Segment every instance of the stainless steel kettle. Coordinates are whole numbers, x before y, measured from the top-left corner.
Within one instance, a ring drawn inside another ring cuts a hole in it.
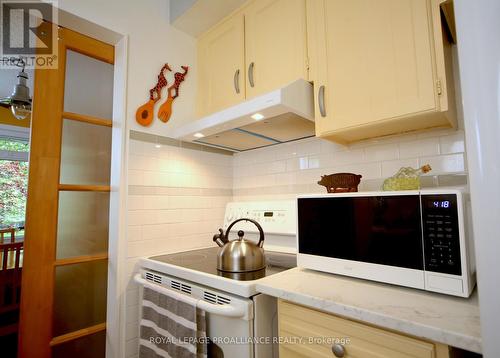
[[[223,230],[219,228],[219,234],[214,235],[213,239],[221,248],[219,251],[217,261],[217,269],[221,271],[230,272],[247,272],[265,269],[266,263],[263,247],[264,239],[264,233],[262,228],[259,223],[251,219],[245,218],[241,218],[231,223],[224,234]],[[244,238],[244,232],[241,230],[238,231],[238,239],[229,241],[229,234],[231,229],[236,223],[242,221],[248,221],[257,226],[260,236],[259,240],[257,244]]]

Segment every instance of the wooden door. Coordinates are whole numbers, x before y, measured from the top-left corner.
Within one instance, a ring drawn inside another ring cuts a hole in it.
[[[262,94],[278,88],[300,78],[308,80],[306,30],[306,7],[305,0],[255,0],[245,11],[245,54],[247,70],[247,99]]]
[[[322,43],[317,44],[319,71],[315,80],[316,94],[321,86],[325,86],[325,95],[326,117],[317,111],[318,134],[372,123],[401,116],[416,114],[435,109],[437,104],[436,84],[434,77],[435,69],[433,56],[432,29],[430,19],[430,2],[426,0],[384,0],[380,1],[362,0],[343,1],[339,0],[322,1],[321,18],[316,18],[323,26]]]
[[[34,86],[25,243],[20,318],[19,358],[74,357],[104,357],[105,347],[108,223],[109,210],[112,92],[114,50],[112,46],[63,28],[58,29],[58,66],[56,70],[36,69]]]
[[[244,100],[245,98],[245,75],[244,52],[244,22],[242,14],[237,14],[217,26],[201,37],[198,41],[198,111],[199,115],[205,115],[228,107]]]

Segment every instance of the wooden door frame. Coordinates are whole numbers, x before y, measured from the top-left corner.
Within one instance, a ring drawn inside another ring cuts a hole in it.
[[[84,35],[89,35],[98,40],[114,45],[115,49],[114,60],[113,114],[111,179],[109,231],[107,316],[106,324],[109,329],[106,338],[106,357],[120,357],[124,355],[125,329],[122,318],[125,310],[124,295],[126,284],[122,279],[125,269],[126,247],[126,204],[127,186],[126,170],[128,147],[128,132],[126,116],[126,95],[128,36],[121,35],[79,18],[60,9],[58,23],[68,28],[77,28],[84,29]],[[52,320],[47,334],[47,323],[40,320],[38,315],[31,316],[30,310],[34,309],[40,313],[52,309],[53,293],[51,289],[47,296],[34,302],[25,298],[21,303],[20,332],[30,320],[38,320],[39,330],[37,336],[19,337],[19,357],[50,357],[50,349],[45,343],[51,339]],[[32,148],[39,148],[30,159],[30,176],[42,180],[55,193],[55,186],[59,184],[59,166],[54,156],[61,146],[61,142],[49,149],[44,143],[43,136],[33,136]],[[52,230],[44,231],[29,243],[24,255],[35,255],[46,263],[55,258],[55,247],[45,244],[46,238],[56,233]],[[37,287],[49,284],[52,289],[54,278],[54,270],[52,265],[46,265],[48,269],[35,272],[36,268],[24,268],[25,272],[31,271],[23,284],[29,296],[30,287]],[[42,217],[32,214],[28,220],[43,220],[46,227],[57,227],[57,197],[51,197],[53,204],[49,218],[46,211]],[[52,138],[55,133],[60,133],[63,123],[52,125],[34,117],[32,132],[42,130]],[[47,83],[54,87],[61,79],[48,79],[47,71],[39,71],[40,75],[35,76],[35,91],[38,86],[47,87]],[[32,188],[30,192],[27,212],[33,212],[43,198],[43,193]],[[44,104],[44,95],[36,94],[33,106],[50,106],[48,102]],[[52,103],[57,112],[52,115],[62,114],[62,104]],[[59,56],[65,53],[59,49]]]

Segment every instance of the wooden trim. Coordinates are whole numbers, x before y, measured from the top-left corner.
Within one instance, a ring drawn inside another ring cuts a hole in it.
[[[64,45],[64,52],[68,49],[94,58],[110,64],[114,64],[114,47],[111,45],[76,32],[63,28],[59,28],[59,35],[60,40]]]
[[[52,326],[54,283],[54,273],[53,262],[55,261],[58,214],[59,184],[63,102],[66,55],[62,42],[58,42],[59,47],[58,60],[58,69],[52,70],[35,68],[33,106],[31,124],[30,163],[26,219],[24,261],[22,277],[18,354],[18,358],[46,358],[51,357],[49,342],[52,338]],[[48,23],[43,23],[39,26],[53,26]]]
[[[106,323],[101,323],[96,325],[76,331],[55,337],[49,342],[51,347],[70,341],[83,337],[91,335],[102,331],[106,329]]]
[[[78,121],[101,126],[112,127],[112,120],[95,117],[92,116],[79,114],[71,112],[63,112],[63,118]]]
[[[0,314],[2,314],[10,311],[14,311],[19,309],[19,304],[10,304],[12,305],[2,306],[0,308]],[[4,335],[0,334],[0,338],[1,337]]]
[[[12,334],[18,332],[19,326],[16,322],[15,324],[12,324],[0,327],[0,335],[1,337]]]
[[[58,189],[61,191],[81,191],[102,192],[110,192],[112,188],[108,185],[83,185],[63,184],[59,184]]]
[[[4,236],[5,234],[9,234],[11,243],[14,243],[15,241],[15,229],[13,228],[8,228],[6,229],[0,229],[0,243],[3,243],[4,241]]]
[[[108,259],[108,254],[106,253],[99,253],[101,254],[88,255],[72,257],[71,258],[59,259],[54,262],[54,266],[59,266],[70,265],[74,264],[83,263]]]

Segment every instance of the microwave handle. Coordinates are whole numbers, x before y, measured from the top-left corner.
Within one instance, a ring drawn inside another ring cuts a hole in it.
[[[247,314],[245,307],[239,307],[231,305],[223,305],[213,304],[202,300],[198,300],[196,304],[197,308],[201,309],[207,313],[216,314],[222,316],[236,318],[244,318]],[[159,285],[146,280],[142,278],[140,274],[136,274],[133,279],[138,283],[160,293],[180,301],[186,301],[187,295],[180,293],[168,288]]]

